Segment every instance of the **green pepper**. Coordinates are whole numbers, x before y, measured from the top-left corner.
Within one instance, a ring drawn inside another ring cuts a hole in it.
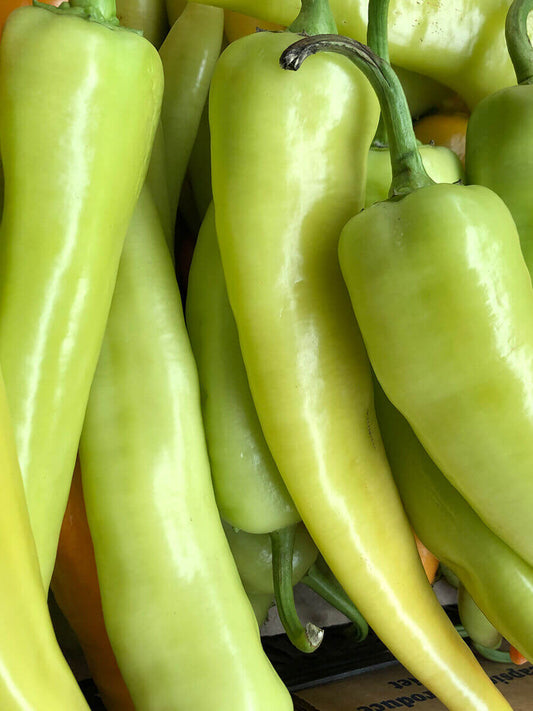
[[[533,216],[530,209],[533,168],[533,146],[529,138],[533,130],[533,49],[529,40],[527,20],[533,4],[530,0],[515,0],[508,13],[506,25],[506,34],[511,58],[516,71],[517,83],[485,98],[472,113],[467,128],[465,165],[467,182],[484,185],[495,191],[504,201],[510,210],[517,226],[525,260],[531,275],[533,272]]]
[[[123,26],[142,31],[144,37],[150,41],[157,48],[159,48],[169,30],[169,26],[166,9],[165,0],[116,0],[117,10],[117,17]]]
[[[203,108],[205,104],[212,74],[221,49],[224,17],[221,9],[190,2],[174,23],[160,48],[160,54],[164,68],[165,88],[161,112],[161,118],[165,156],[170,216],[173,233],[179,199],[189,159],[194,143]]]
[[[490,622],[478,606],[463,584],[460,584],[458,590],[458,609],[461,622],[472,641],[481,648],[498,649],[502,642],[502,635]]]
[[[74,0],[59,7],[24,7],[14,12],[6,25],[0,47],[0,147],[5,175],[5,199],[0,242],[0,357],[13,418],[19,458],[45,589],[50,582],[61,523],[66,505],[87,399],[103,336],[125,233],[145,175],[161,102],[163,73],[156,49],[139,34],[119,27],[114,12],[114,0]]]
[[[298,522],[300,517],[289,495],[266,443],[259,423],[250,391],[239,345],[237,330],[228,299],[217,241],[214,209],[211,205],[202,224],[197,241],[190,270],[186,303],[186,317],[188,330],[199,373],[203,415],[217,505],[223,519],[234,527],[250,533],[263,534]]]
[[[368,626],[365,621],[336,580],[322,558],[304,526],[301,522],[296,525],[270,535],[252,534],[237,530],[223,522],[226,535],[242,581],[248,595],[263,594],[274,597],[278,607],[280,618],[292,642],[291,631],[301,630],[301,624],[297,618],[293,597],[285,595],[283,576],[290,581],[291,587],[299,583],[306,585],[343,614],[352,622],[355,628],[355,639],[362,641],[368,635]],[[291,572],[288,576],[283,568],[286,562],[283,558],[285,549],[290,549],[290,562]]]
[[[281,621],[294,645],[307,653],[315,650],[322,638],[322,632],[310,625],[302,627],[295,609],[292,588],[312,566],[319,553],[302,524],[294,526],[300,519],[265,442],[250,393],[234,320],[228,299],[216,236],[214,208],[211,204],[200,230],[190,271],[186,311],[188,330],[199,371],[203,416],[217,504],[225,523],[224,527],[246,591],[275,594]],[[317,572],[317,576],[309,572],[309,580],[320,577],[323,595],[340,604],[360,629],[364,624],[343,593],[336,594],[337,585]]]
[[[368,82],[344,57],[315,56],[297,74],[281,71],[278,60],[295,35],[261,32],[233,42],[221,55],[212,82],[210,96],[213,192],[218,239],[229,298],[235,318],[250,388],[267,444],[304,523],[336,578],[370,625],[395,655],[422,681],[454,709],[489,709],[486,699],[496,701],[491,709],[508,708],[449,622],[427,581],[405,513],[392,479],[375,420],[370,369],[337,260],[338,235],[349,216],[363,207],[366,156],[377,124],[378,107]]]
[[[407,418],[425,448],[443,472],[493,530],[528,561],[533,561],[533,524],[529,503],[533,496],[530,473],[533,463],[533,384],[530,373],[533,362],[533,292],[512,215],[499,197],[484,186],[434,184],[425,172],[419,156],[406,104],[404,114],[392,114],[402,120],[393,125],[389,106],[388,125],[393,165],[392,200],[375,204],[351,220],[344,229],[339,242],[339,260],[375,374],[392,402]],[[387,91],[387,82],[396,79],[390,67],[374,57],[365,66],[375,68],[377,77],[386,72],[387,81],[375,80],[385,95],[382,102],[394,105],[401,99],[401,88],[396,80],[397,93]],[[337,43],[331,39],[331,48],[364,53],[359,44],[348,40]]]
[[[0,621],[0,634],[3,641],[0,653],[0,708],[11,711],[55,711],[62,708],[77,711],[88,711],[88,706],[59,648],[49,615],[27,509],[22,481],[17,459],[14,436],[4,384],[0,373],[0,482],[3,509],[0,521],[0,605],[3,612]]]
[[[423,448],[405,418],[394,408],[378,385],[376,391],[376,409],[381,430],[393,474],[409,518],[417,534],[425,544],[440,560],[449,581],[452,575],[452,585],[462,584],[493,626],[526,657],[533,658],[533,569],[487,527],[459,493],[447,480]]]
[[[324,635],[323,630],[309,621],[303,626],[296,609],[293,587],[300,581],[314,563],[318,555],[318,551],[302,523],[296,524],[268,534],[252,534],[236,530],[223,522],[226,535],[242,581],[247,594],[268,594],[274,596],[281,623],[290,641],[296,648],[305,653],[313,653],[321,643]]]
[[[448,0],[444,2],[413,2],[409,0],[396,0],[392,6],[390,30],[390,60],[397,66],[429,77],[454,90],[472,107],[482,98],[513,83],[513,69],[506,50],[503,25],[511,0]],[[204,3],[242,12],[272,22],[288,26],[297,15],[300,5],[298,0],[198,0]],[[367,3],[360,0],[331,0],[331,5],[337,25],[345,35],[360,41],[366,39]]]
[[[162,711],[180,706],[201,711],[215,709],[222,711],[266,711],[292,709],[290,696],[261,648],[256,619],[241,583],[221,525],[213,491],[202,420],[197,372],[184,322],[181,300],[170,253],[148,189],[142,192],[128,230],[103,346],[92,387],[79,449],[87,514],[94,545],[105,621],[112,647],[137,709]]]

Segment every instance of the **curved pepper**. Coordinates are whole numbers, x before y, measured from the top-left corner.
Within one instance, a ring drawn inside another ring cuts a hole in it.
[[[187,326],[199,373],[203,415],[215,494],[219,510],[223,519],[234,527],[252,533],[263,534],[295,523],[301,519],[288,493],[263,436],[250,391],[240,349],[237,330],[227,295],[217,240],[214,207],[210,205],[198,236],[189,275],[186,308]]]
[[[484,185],[495,191],[505,202],[512,214],[517,227],[524,256],[529,272],[533,275],[533,215],[531,209],[531,191],[533,171],[533,147],[528,139],[533,130],[533,50],[528,35],[527,17],[533,8],[531,0],[515,0],[509,12],[507,22],[507,35],[510,54],[516,69],[518,83],[493,94],[482,101],[473,112],[469,121],[466,139],[466,182]]]
[[[183,318],[181,300],[170,254],[148,189],[142,192],[126,238],[106,333],[89,400],[80,446],[80,458],[87,513],[95,550],[105,621],[112,646],[137,710],[163,711],[180,705],[199,711],[265,711],[293,709],[290,696],[262,651],[256,620],[239,578],[220,521],[213,491],[201,415],[197,373]]]
[[[3,379],[0,373],[0,485],[3,509],[0,519],[0,636],[3,642],[0,654],[0,707],[8,711],[56,711],[61,708],[76,711],[88,711],[88,706],[58,646],[50,618],[42,583],[36,551],[29,520],[15,446],[14,436]]]
[[[229,297],[236,322],[252,395],[267,443],[305,525],[336,578],[382,640],[407,667],[453,709],[487,709],[508,708],[455,631],[429,585],[383,451],[374,413],[370,369],[341,275],[337,257],[338,236],[345,221],[362,207],[366,157],[377,122],[377,105],[365,78],[341,57],[314,57],[296,75],[279,69],[278,59],[295,35],[264,32],[245,37],[230,45],[220,57],[211,86],[210,103],[214,204],[219,244]]]
[[[341,267],[373,367],[388,396],[409,421],[426,449],[453,485],[457,487],[485,522],[527,561],[533,561],[533,520],[530,513],[533,485],[529,474],[533,466],[533,382],[530,375],[533,364],[533,291],[511,214],[497,195],[483,186],[433,184],[422,167],[408,113],[399,125],[388,125],[389,136],[394,130],[397,147],[392,149],[394,177],[391,192],[395,199],[372,206],[354,218],[345,227],[338,246]],[[332,46],[357,49],[362,46],[349,40],[339,44],[332,41]],[[384,72],[387,65],[371,58],[372,63]]]
[[[18,453],[45,589],[51,576],[88,395],[106,323],[124,237],[147,167],[162,96],[162,69],[155,47],[136,33],[118,27],[112,12],[112,2],[90,5],[73,0],[59,8],[35,7],[21,8],[11,15],[0,44],[0,145],[6,185],[0,244],[0,357],[13,418]]]
[[[428,547],[453,574],[458,577],[478,606],[496,629],[529,659],[533,658],[533,569],[529,566],[485,525],[460,494],[443,476],[417,439],[405,418],[394,408],[378,386],[376,392],[376,408],[385,446],[393,474],[409,518],[416,532]],[[453,583],[459,585],[459,579]]]
[[[79,462],[77,460],[59,539],[57,555],[51,583],[51,588],[56,602],[76,636],[82,649],[87,665],[107,711],[135,711],[131,697],[122,677],[110,644],[104,622],[98,578],[91,536],[87,520],[83,495]]]
[[[392,64],[429,77],[453,89],[472,107],[485,96],[513,83],[513,69],[505,48],[504,22],[511,0],[449,0],[445,2],[419,2],[415,0],[393,0],[391,7],[390,36],[390,53]],[[299,12],[300,0],[198,0],[206,3],[244,13],[286,26],[290,25]],[[331,6],[337,25],[345,36],[361,41],[366,39],[367,0],[331,0]]]
[[[327,262],[325,250],[317,260],[317,235],[306,231],[307,250],[301,256],[314,255],[309,273],[302,272],[306,260],[292,258],[299,279],[280,281],[284,274],[278,271],[278,282],[287,285],[281,296],[300,304],[303,287],[312,284],[314,311],[291,310],[300,317],[290,324],[307,356],[303,361],[301,352],[292,353],[292,361],[305,364],[306,375],[297,371],[293,383],[300,385],[305,398],[299,409],[304,423],[314,424],[305,441],[297,429],[299,448],[289,446],[296,436],[282,439],[275,429],[274,412],[260,407],[266,385],[271,392],[273,375],[269,369],[261,392],[252,384],[252,370],[263,357],[256,350],[247,361],[245,339],[252,325],[250,318],[240,333],[244,359],[265,436],[303,520],[333,572],[371,626],[400,661],[453,711],[510,709],[508,704],[490,681],[451,624],[428,583],[418,557],[409,524],[390,473],[374,418],[371,374],[364,349],[353,345],[340,379],[337,375],[345,358],[348,328],[356,333],[357,320],[343,322],[344,334],[332,341],[333,323],[339,323],[340,300],[335,309],[328,308],[328,341],[318,339],[319,316],[330,306],[335,261],[339,234],[332,236],[332,254]],[[306,57],[323,49],[334,50],[347,47],[360,52],[365,61],[357,59],[358,64],[378,88],[393,158],[393,173],[411,178],[410,164],[397,142],[398,127],[391,125],[384,97],[391,99],[386,87],[395,86],[393,70],[362,45],[330,34],[321,39],[312,37],[301,40],[281,54],[281,67],[299,69]],[[232,299],[231,282],[238,279],[235,267],[227,277],[228,290],[239,327],[238,311],[253,298],[250,287],[244,299],[238,291]],[[323,93],[332,80],[317,76],[320,54],[303,66]],[[237,254],[224,254],[216,180],[214,198],[224,267],[233,267]],[[337,140],[327,144],[331,151],[342,148],[354,165],[359,162],[359,153]],[[268,323],[263,312],[257,320],[265,328],[280,331],[280,304],[275,305],[276,324]],[[301,454],[311,450],[320,454],[310,494],[311,461]],[[395,115],[401,128],[410,129],[414,146],[411,118],[404,98],[405,113]],[[318,369],[319,353],[330,356],[335,372]],[[379,240],[379,231],[369,219],[367,226],[373,251]],[[276,344],[282,353],[287,352],[290,335],[284,331]],[[359,216],[370,215],[388,202],[360,211]],[[293,402],[282,402],[292,416],[299,414]],[[367,67],[389,67],[383,82],[379,73]],[[281,286],[276,282],[276,291],[270,286],[267,303],[271,303]],[[268,241],[256,239],[254,244],[265,242],[270,247],[275,234],[269,232]],[[331,186],[326,204],[337,204]],[[321,147],[321,162],[334,163]],[[266,271],[267,257],[260,259],[262,279]],[[298,214],[306,214],[293,195],[290,205],[299,205]],[[312,419],[309,406],[320,403]],[[289,391],[293,401],[299,391],[294,386]],[[327,441],[328,427],[331,418],[332,441]],[[291,454],[298,449],[298,470]],[[329,273],[323,284],[315,275]],[[351,219],[341,235],[341,244],[346,231],[356,218]],[[281,254],[287,255],[287,232]],[[320,526],[314,517],[321,507]],[[326,454],[332,457],[330,466],[325,465]],[[275,391],[280,410],[280,388]],[[305,164],[301,169],[305,176],[310,172]],[[352,288],[352,276],[349,272],[347,281]],[[358,366],[358,377],[354,377],[355,362]],[[309,322],[313,327],[311,333],[305,328]],[[332,509],[324,515],[325,503]],[[386,517],[386,532],[380,522]],[[348,455],[344,463],[337,458]],[[337,117],[341,107],[335,104]],[[343,400],[347,393],[350,405]],[[289,390],[288,378],[283,385]],[[232,232],[237,230],[233,219]]]

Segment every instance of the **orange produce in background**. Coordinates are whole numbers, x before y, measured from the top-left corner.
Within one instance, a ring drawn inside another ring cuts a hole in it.
[[[438,146],[444,146],[454,151],[458,156],[464,166],[465,152],[465,145],[466,131],[468,120],[468,115],[464,113],[438,113],[436,114],[429,114],[420,119],[415,125],[415,135],[422,143],[426,144],[433,143]]]
[[[135,711],[131,697],[120,672],[105,628],[94,551],[85,509],[79,463],[77,461],[61,530],[55,566],[51,586],[56,602],[78,639],[93,679],[108,711]]]

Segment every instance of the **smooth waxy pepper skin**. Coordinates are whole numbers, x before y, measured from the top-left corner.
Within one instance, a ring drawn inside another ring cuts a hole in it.
[[[472,107],[483,97],[513,83],[513,69],[506,51],[504,29],[505,16],[512,0],[448,0],[444,2],[421,2],[417,0],[391,0],[389,41],[391,61],[398,66],[432,78],[453,89]],[[201,2],[231,9],[287,26],[291,24],[298,13],[301,3],[296,0],[198,0]],[[331,0],[330,5],[340,32],[356,40],[365,41],[367,21],[367,0]]]
[[[469,183],[485,185],[495,191],[504,201],[510,210],[517,227],[525,260],[531,275],[533,275],[533,212],[531,208],[531,191],[533,171],[533,144],[529,139],[533,131],[533,48],[529,40],[527,18],[533,7],[531,0],[516,0],[511,7],[507,16],[506,33],[510,56],[515,67],[517,83],[492,94],[478,104],[469,119],[466,140],[466,178]]]
[[[68,9],[28,7],[15,11],[7,22],[0,47],[0,146],[5,177],[5,199],[0,242],[0,355],[12,414],[20,463],[45,589],[51,578],[59,533],[67,500],[87,400],[107,318],[126,229],[145,176],[162,95],[162,68],[156,49],[138,34],[91,18],[73,1]]]
[[[529,659],[533,659],[533,568],[525,563],[523,559],[488,528],[460,494],[442,474],[419,442],[409,424],[388,399],[378,385],[376,389],[376,409],[379,423],[392,472],[410,521],[418,535],[439,560],[457,575],[479,607],[497,630]]]
[[[62,708],[77,711],[90,711],[57,643],[43,591],[39,566],[29,520],[22,481],[18,464],[13,431],[3,379],[0,373],[0,488],[2,492],[2,513],[0,520],[0,636],[3,641],[0,653],[0,708],[6,711],[57,711]]]
[[[256,619],[241,583],[220,520],[213,491],[202,420],[197,372],[183,317],[180,294],[170,254],[150,191],[144,188],[128,229],[106,332],[91,392],[80,444],[80,458],[87,514],[93,540],[106,626],[120,668],[138,711],[174,711],[177,707],[199,711],[288,711],[293,708],[290,696],[261,648]]]
[[[384,391],[410,423],[425,448],[446,477],[459,490],[488,526],[527,561],[533,563],[533,520],[531,516],[533,451],[533,292],[514,223],[508,209],[496,194],[482,186],[439,185],[425,187],[397,201],[379,202],[351,220],[343,230],[339,245],[339,259],[372,364]]]
[[[223,519],[232,526],[250,533],[264,534],[300,521],[300,517],[288,493],[264,438],[252,398],[240,349],[236,325],[228,299],[216,234],[214,209],[211,205],[202,224],[196,245],[189,275],[186,308],[187,327],[199,372],[203,414],[217,505]]]
[[[427,581],[412,534],[389,469],[375,420],[370,369],[340,272],[337,255],[338,236],[350,213],[362,208],[366,157],[377,123],[377,104],[363,76],[335,57],[312,57],[296,76],[279,69],[279,56],[295,38],[289,34],[260,33],[236,41],[223,52],[214,75],[210,95],[213,191],[218,239],[230,302],[234,314],[251,391],[267,443],[299,513],[332,572],[373,629],[404,664],[455,711],[509,709],[450,624]]]

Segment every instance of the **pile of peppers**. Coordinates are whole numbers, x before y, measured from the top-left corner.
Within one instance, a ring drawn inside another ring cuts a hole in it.
[[[533,0],[453,0],[431,3],[384,0],[46,0],[6,0],[0,10],[0,153],[2,172],[0,240],[0,479],[5,503],[0,520],[0,708],[4,711],[89,711],[63,631],[67,626],[108,711],[292,711],[293,699],[262,648],[260,627],[275,607],[289,639],[302,654],[313,654],[328,632],[299,611],[295,586],[306,586],[343,614],[362,643],[371,628],[404,666],[451,711],[508,711],[512,708],[482,668],[480,657],[520,664],[533,659],[533,223],[529,194],[533,187],[533,45]],[[454,627],[434,591],[438,578],[455,587],[461,624]]]

